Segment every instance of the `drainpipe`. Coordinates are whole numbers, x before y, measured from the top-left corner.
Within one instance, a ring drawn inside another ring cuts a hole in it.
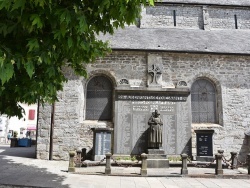
[[[35,145],[36,157],[37,159],[37,147],[38,133],[38,128],[39,118],[39,114],[40,110],[39,112],[40,108],[40,101],[38,98],[37,103],[37,115],[36,130],[36,144]]]
[[[50,133],[50,140],[49,155],[49,160],[53,160],[53,140],[54,128],[54,124],[55,108],[55,103],[52,104],[51,114],[51,118]]]

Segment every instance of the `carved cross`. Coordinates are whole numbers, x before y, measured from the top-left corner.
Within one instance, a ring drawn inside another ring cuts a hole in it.
[[[151,84],[159,84],[158,81],[159,74],[160,76],[162,73],[162,71],[160,67],[154,64],[152,65],[152,69],[148,70],[148,73],[152,76],[152,80]]]

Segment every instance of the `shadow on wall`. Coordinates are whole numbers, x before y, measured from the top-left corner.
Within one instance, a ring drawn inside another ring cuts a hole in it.
[[[238,155],[238,160],[243,163],[246,161],[247,155],[249,152],[250,154],[250,134],[249,136],[245,135],[241,148]]]
[[[69,185],[63,185],[62,183],[66,178],[66,176],[56,174],[41,166],[35,166],[40,162],[36,162],[37,159],[29,159],[33,158],[33,154],[34,148],[28,148],[33,152],[25,152],[21,150],[27,148],[10,148],[6,146],[0,146],[0,172],[1,170],[0,179],[0,186],[11,187],[16,187],[14,186],[21,187],[25,186],[32,187],[56,187],[69,188]]]
[[[147,129],[147,130],[143,132],[136,142],[133,149],[132,148],[131,155],[141,155],[143,153],[147,153],[148,139],[148,133],[149,129]],[[133,137],[132,139],[134,139]]]

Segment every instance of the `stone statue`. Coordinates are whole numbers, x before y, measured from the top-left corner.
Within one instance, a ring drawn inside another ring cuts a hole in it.
[[[149,128],[148,137],[149,135],[148,142],[148,148],[155,149],[160,149],[158,148],[162,147],[162,129],[163,123],[160,117],[160,112],[159,114],[158,110],[155,110],[155,112],[153,112],[151,117],[150,118],[148,122]]]

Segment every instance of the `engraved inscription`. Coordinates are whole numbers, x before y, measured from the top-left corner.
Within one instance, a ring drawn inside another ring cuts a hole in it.
[[[163,147],[167,154],[176,154],[176,132],[177,132],[176,128],[176,124],[175,115],[163,115],[163,124],[165,125],[164,128],[163,136],[165,137],[165,142],[163,142]]]
[[[189,115],[190,111],[188,111],[188,105],[185,103],[178,103],[177,106],[177,117],[178,115],[177,122],[177,143],[178,141],[177,148],[177,153],[185,153],[189,155],[191,155],[191,137],[190,124]],[[182,113],[183,111],[184,110],[188,113]]]
[[[147,122],[154,110],[158,109],[161,114],[164,126],[163,127],[163,148],[166,154],[170,154],[175,155],[183,153],[185,151],[191,151],[191,146],[189,143],[191,135],[191,127],[189,109],[189,104],[187,100],[187,96],[171,95],[165,93],[161,93],[133,92],[135,93],[121,91],[116,93],[116,104],[115,123],[114,130],[115,128],[114,147],[114,154],[118,154],[131,155],[131,154],[138,155],[146,151],[147,145],[147,132],[148,126]]]
[[[147,115],[145,114],[134,114],[133,117],[133,123],[132,128],[134,135],[133,133],[132,142],[132,150],[131,154],[140,154],[146,151],[146,131],[145,133],[147,126],[146,120],[147,122]]]
[[[105,155],[106,153],[111,151],[111,133],[109,132],[96,132],[98,133],[94,133],[96,134],[95,147],[95,155]]]
[[[213,156],[212,141],[212,134],[198,133],[197,134],[197,156]]]
[[[174,107],[172,106],[161,106],[160,109],[161,113],[162,111],[169,112],[174,112]]]
[[[148,106],[133,106],[133,111],[149,111],[149,110]]]
[[[117,98],[119,99],[117,100],[156,100],[171,101],[186,101],[187,99],[187,97],[181,96],[143,96],[137,95],[139,96],[129,95],[125,95],[119,94]]]

